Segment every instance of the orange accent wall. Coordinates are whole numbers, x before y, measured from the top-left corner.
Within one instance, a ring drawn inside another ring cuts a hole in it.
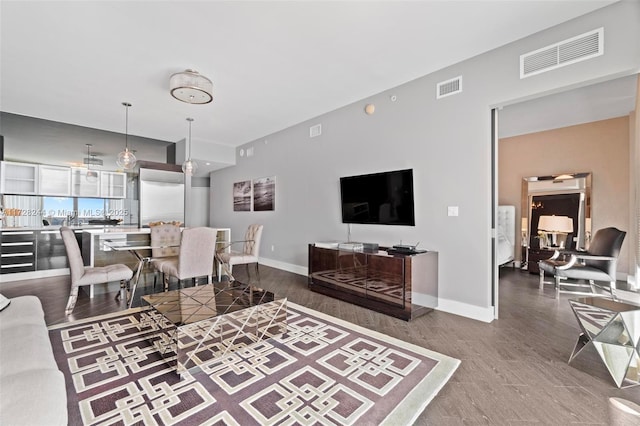
[[[532,176],[540,176],[579,172],[592,172],[592,228],[594,232],[598,229],[613,226],[628,232],[624,242],[618,265],[618,272],[629,273],[629,255],[633,239],[629,234],[630,190],[630,120],[629,116],[615,118],[535,133],[500,139],[498,149],[499,205],[516,205],[516,218],[521,217],[521,185],[523,177]],[[520,247],[519,230],[516,231],[518,248]],[[516,259],[521,256],[520,250],[516,250]]]

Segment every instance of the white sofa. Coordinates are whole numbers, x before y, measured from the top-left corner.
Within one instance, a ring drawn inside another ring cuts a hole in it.
[[[0,425],[67,425],[67,403],[65,382],[63,374],[58,368],[54,358],[42,307],[40,300],[34,296],[24,296],[11,299],[10,305],[0,312]]]

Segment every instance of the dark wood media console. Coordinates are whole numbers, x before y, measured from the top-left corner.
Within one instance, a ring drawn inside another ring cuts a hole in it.
[[[438,295],[438,253],[433,251],[416,254],[388,254],[382,249],[373,253],[348,251],[335,248],[324,248],[309,244],[309,288],[313,291],[327,295],[408,321],[426,313],[437,307]]]

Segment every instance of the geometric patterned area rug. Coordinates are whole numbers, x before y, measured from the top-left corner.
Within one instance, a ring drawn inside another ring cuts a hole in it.
[[[114,314],[50,327],[50,337],[58,366],[66,377],[69,425],[298,425],[411,425],[458,368],[459,360],[390,337],[292,303],[288,302],[287,332],[280,336],[237,348],[220,359],[211,361],[180,376],[153,347],[153,332],[144,329],[141,309],[132,309]]]

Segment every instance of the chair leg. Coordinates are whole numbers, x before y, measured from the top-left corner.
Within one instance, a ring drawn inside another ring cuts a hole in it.
[[[116,293],[115,300],[118,301],[121,299],[126,292],[124,281],[121,280],[120,283],[120,288],[118,292]]]
[[[556,275],[555,278],[555,285],[556,295],[556,299],[559,299],[560,291],[560,277]]]
[[[168,291],[169,287],[169,277],[167,274],[163,273],[163,278],[164,290],[165,292]]]
[[[610,284],[610,289],[611,295],[613,300],[617,300],[616,291],[617,287],[616,286],[616,281],[611,281]]]
[[[260,282],[259,265],[259,264],[257,261],[255,264],[256,274],[258,282],[259,284]]]
[[[543,290],[544,286],[544,271],[543,269],[539,269],[539,289],[542,290]]]
[[[137,287],[138,281],[137,283],[137,279],[134,284],[133,288],[131,288],[129,296],[128,307],[131,309],[134,298]],[[126,284],[126,288],[130,288],[130,280],[127,280],[125,286]],[[122,281],[121,284],[124,283],[124,281]]]
[[[65,310],[65,314],[68,315],[72,312],[74,308],[77,301],[79,287],[77,286],[72,286],[71,290],[70,291],[70,295]]]

